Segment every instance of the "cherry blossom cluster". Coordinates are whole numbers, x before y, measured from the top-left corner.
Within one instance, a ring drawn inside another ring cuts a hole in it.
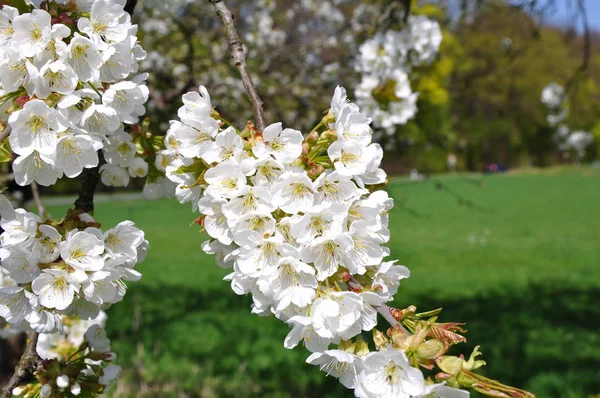
[[[541,102],[547,108],[548,112],[547,120],[550,126],[555,127],[567,117],[568,111],[565,101],[566,98],[564,88],[560,85],[556,83],[549,83],[542,91],[541,98]]]
[[[336,377],[359,397],[451,396],[464,396],[459,390],[425,380],[421,371],[410,362],[404,351],[390,341],[372,352],[360,336],[364,332],[373,331],[377,323],[377,310],[395,294],[401,280],[409,276],[408,268],[383,259],[391,252],[383,245],[389,240],[388,217],[393,201],[385,191],[376,189],[388,179],[380,166],[383,153],[380,145],[372,142],[371,120],[360,112],[357,105],[349,102],[342,86],[336,89],[328,114],[305,138],[301,132],[275,123],[258,132],[250,123],[241,131],[226,125],[213,110],[209,93],[201,86],[199,92],[185,93],[178,120],[172,122],[165,138],[166,149],[159,154],[168,179],[177,185],[175,194],[181,203],[191,202],[193,210],[202,214],[198,221],[212,238],[202,244],[204,252],[215,255],[218,265],[233,270],[226,278],[237,295],[252,294],[252,312],[261,316],[273,315],[292,327],[283,345],[290,349],[301,343],[312,353],[306,361]]]
[[[101,169],[103,184],[115,186],[126,186],[131,177],[145,177],[149,166],[143,158],[136,157],[137,147],[128,131],[145,112],[144,105],[149,97],[145,82],[147,74],[138,74],[138,63],[147,56],[137,41],[137,26],[132,24],[130,15],[124,11],[125,0],[63,1],[51,0],[17,8],[4,5],[0,11],[0,121],[11,128],[10,147],[17,156],[12,167],[18,184],[27,185],[35,181],[41,185],[50,186],[63,176],[70,178],[78,176],[84,168],[96,167],[99,162],[98,150],[102,149],[107,163]]]
[[[58,332],[51,334],[40,334],[36,349],[37,353],[43,360],[43,365],[39,371],[37,377],[39,381],[17,387],[13,390],[13,395],[27,397],[38,396],[42,398],[81,396],[94,396],[102,393],[119,375],[121,368],[113,363],[117,355],[111,351],[111,345],[104,329],[106,314],[101,311],[95,319],[85,320],[63,316],[64,327],[62,332]]]
[[[565,158],[569,158],[569,152],[573,152],[576,158],[580,160],[585,156],[587,147],[593,142],[594,136],[590,132],[582,131],[572,131],[564,121],[568,114],[565,89],[557,83],[550,83],[542,90],[541,101],[548,111],[547,120],[550,126],[555,128],[554,140],[558,148],[563,154]]]
[[[23,330],[31,328],[39,333],[54,333],[63,331],[63,314],[89,320],[98,317],[100,310],[108,308],[114,303],[121,301],[126,292],[125,281],[138,281],[142,275],[134,269],[135,265],[144,260],[148,245],[143,233],[131,221],[125,221],[104,232],[88,213],[71,212],[60,222],[53,220],[42,222],[38,216],[23,209],[13,209],[9,202],[3,199],[0,226],[4,231],[0,236],[0,271],[14,283],[0,288],[0,316],[9,323]]]
[[[436,58],[442,39],[442,34],[439,24],[435,21],[425,16],[410,16],[405,27],[401,31],[389,30],[384,33],[377,33],[372,39],[368,40],[361,45],[359,50],[360,54],[355,66],[356,70],[361,73],[361,80],[355,90],[357,102],[364,112],[372,117],[375,126],[383,129],[390,135],[394,135],[396,126],[404,124],[415,116],[417,109],[416,102],[419,94],[412,91],[409,74],[412,68],[430,64]]]
[[[557,129],[554,138],[558,148],[566,159],[569,155],[569,152],[573,152],[577,160],[582,160],[585,156],[587,147],[594,141],[594,136],[589,132],[580,130],[571,132],[569,128],[566,124],[561,124]]]
[[[276,4],[275,0],[258,0],[255,5],[255,12],[245,16],[245,22],[249,28],[244,35],[245,43],[249,44],[249,56],[256,56],[258,49],[266,47],[281,46],[284,42],[287,34],[282,30],[275,27],[273,18],[271,14],[275,10]]]

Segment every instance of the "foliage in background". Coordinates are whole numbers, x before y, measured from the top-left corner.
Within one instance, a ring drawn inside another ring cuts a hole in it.
[[[446,170],[446,154],[458,153],[459,169],[478,170],[486,163],[500,162],[510,166],[547,165],[560,161],[545,119],[545,109],[539,102],[540,91],[550,82],[566,83],[581,63],[582,39],[576,33],[538,24],[530,14],[501,0],[485,1],[465,15],[458,15],[444,2],[413,1],[412,13],[436,18],[442,24],[444,37],[438,58],[430,66],[413,69],[411,87],[419,93],[417,118],[397,129],[395,144],[385,148],[398,155],[394,160],[394,171],[405,171],[413,167],[429,172]],[[248,64],[266,104],[266,118],[302,128],[314,125],[321,117],[314,109],[327,108],[328,95],[337,84],[345,85],[351,92],[360,80],[355,68],[357,47],[377,32],[402,25],[402,11],[393,12],[387,20],[381,16],[388,2],[330,1],[319,2],[308,0],[293,3],[274,0],[262,0],[255,2],[231,2],[241,32],[249,32],[243,39],[250,53]],[[229,56],[225,42],[221,40],[222,29],[212,17],[208,2],[181,3],[176,12],[168,12],[151,2],[143,2],[143,11],[137,16],[143,41],[150,52],[144,67],[155,75],[149,82],[154,88],[150,103],[153,121],[165,126],[169,117],[180,105],[179,96],[199,84],[205,85],[219,104],[218,112],[235,124],[244,125],[242,117],[250,111],[236,71],[227,65]],[[592,56],[588,75],[576,81],[570,91],[568,124],[574,129],[590,131],[598,122],[600,111],[597,87],[600,77],[595,71],[600,64],[600,57]],[[596,155],[592,150],[587,159],[592,161]]]

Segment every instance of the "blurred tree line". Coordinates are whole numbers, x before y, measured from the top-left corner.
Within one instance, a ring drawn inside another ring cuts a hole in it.
[[[438,1],[412,1],[412,14],[425,14],[438,20],[443,27],[443,41],[438,58],[433,64],[414,70],[410,77],[413,90],[419,93],[417,117],[398,129],[394,140],[381,139],[389,154],[386,158],[393,172],[403,172],[413,167],[428,172],[445,171],[447,154],[456,152],[461,170],[480,170],[484,164],[499,162],[512,167],[527,165],[546,166],[560,161],[540,98],[541,91],[550,81],[565,85],[570,79],[568,125],[575,129],[590,131],[596,135],[596,148],[588,152],[587,160],[596,159],[600,137],[600,109],[597,86],[600,81],[599,33],[592,33],[592,51],[586,71],[575,79],[571,79],[582,61],[583,37],[573,28],[560,28],[541,24],[535,10],[504,0],[462,0],[458,2]],[[249,52],[249,67],[265,103],[268,122],[283,121],[285,125],[307,131],[320,120],[336,85],[344,85],[351,93],[360,78],[354,67],[360,44],[379,31],[401,28],[404,9],[395,2],[338,0],[332,1],[303,0],[295,2],[268,0],[246,2],[231,1]],[[164,130],[180,104],[179,96],[201,84],[206,85],[222,115],[241,126],[252,114],[235,69],[231,67],[222,28],[212,14],[208,2],[176,3],[147,0],[137,15],[142,40],[150,55],[145,67],[151,74],[152,96],[150,116],[157,127]]]
[[[360,45],[380,32],[403,29],[407,5],[411,14],[425,15],[438,21],[442,27],[443,39],[438,56],[431,65],[414,68],[410,74],[412,91],[419,92],[417,116],[406,124],[398,127],[393,138],[381,133],[378,139],[385,148],[384,166],[390,174],[405,173],[414,167],[423,173],[446,171],[448,154],[455,154],[461,171],[480,171],[486,163],[501,163],[508,167],[543,166],[564,162],[554,140],[555,129],[547,123],[547,110],[540,102],[541,90],[552,81],[567,87],[569,112],[565,123],[573,130],[590,131],[596,138],[583,161],[596,160],[600,151],[600,95],[597,87],[600,82],[600,32],[591,32],[589,54],[584,57],[584,37],[574,26],[558,27],[542,23],[556,2],[569,0],[300,0],[292,2],[281,0],[230,0],[230,7],[235,13],[239,32],[248,51],[248,65],[265,105],[266,121],[270,123],[281,121],[287,126],[307,132],[320,121],[337,84],[345,86],[351,97],[362,76],[355,68],[360,52]],[[203,84],[213,96],[213,103],[224,118],[241,127],[253,116],[237,71],[232,65],[224,32],[208,1],[170,0],[139,0],[134,19],[139,26],[139,37],[148,53],[141,70],[149,73],[150,99],[147,106],[154,132],[163,135],[181,104],[181,95]],[[76,192],[78,180],[66,180],[52,187],[54,193]],[[577,74],[584,58],[587,64],[582,72]],[[574,16],[592,18],[596,16],[578,15],[574,8]],[[142,188],[133,183],[129,189]]]

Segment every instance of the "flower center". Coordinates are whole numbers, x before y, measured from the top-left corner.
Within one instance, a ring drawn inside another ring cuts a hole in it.
[[[31,34],[31,39],[34,41],[39,41],[42,39],[43,35],[43,34],[40,28],[36,25],[32,30],[30,34]]]
[[[357,154],[350,152],[343,152],[340,158],[341,162],[345,165],[350,165],[348,164],[355,163],[359,158],[359,156]]]
[[[80,248],[75,248],[77,249],[73,249],[70,254],[70,257],[75,260],[79,260],[85,256],[85,252]]]
[[[26,125],[35,133],[37,134],[38,133],[42,130],[47,130],[49,126],[48,125],[43,117],[37,116],[34,116],[30,117]]]

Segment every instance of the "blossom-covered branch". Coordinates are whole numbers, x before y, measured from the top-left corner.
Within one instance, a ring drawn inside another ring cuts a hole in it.
[[[11,378],[3,390],[3,397],[10,397],[14,388],[21,384],[27,377],[31,377],[40,364],[41,360],[36,350],[39,334],[34,330],[30,330],[27,334],[27,339],[24,351],[19,361]],[[33,182],[31,186],[34,201],[38,210],[38,214],[43,218],[46,212],[45,207],[42,201],[37,183]]]
[[[96,186],[100,179],[105,185],[124,186],[134,177],[146,177],[150,168],[146,160],[154,159],[154,140],[147,128],[147,123],[137,123],[145,111],[148,92],[145,82],[148,74],[138,74],[139,63],[147,55],[137,41],[137,30],[124,6],[132,11],[136,1],[100,0],[85,2],[50,0],[31,4],[21,3],[17,8],[6,5],[0,10],[0,51],[3,56],[0,66],[0,105],[5,112],[0,113],[0,123],[5,127],[3,138],[9,137],[11,150],[16,156],[12,166],[17,185],[31,185],[40,216],[22,209],[14,209],[6,198],[0,194],[0,314],[14,331],[28,331],[28,339],[25,351],[10,382],[4,389],[4,396],[48,397],[97,396],[117,377],[120,368],[113,363],[117,355],[110,352],[110,343],[103,329],[103,310],[122,300],[127,290],[126,281],[138,281],[142,275],[133,268],[145,258],[148,245],[143,233],[130,221],[124,221],[106,231],[91,217]],[[75,207],[59,220],[45,218],[45,209],[39,195],[38,185],[50,186],[62,177],[73,178],[83,174],[82,185]],[[61,340],[72,332],[67,343]]]
[[[232,271],[226,278],[237,295],[252,295],[252,313],[262,316],[275,316],[292,327],[283,345],[291,349],[302,343],[312,353],[306,361],[336,377],[359,398],[392,397],[464,397],[469,393],[459,388],[470,388],[494,396],[503,393],[517,397],[529,397],[529,393],[487,379],[472,372],[486,363],[475,358],[481,354],[476,348],[469,360],[446,354],[453,344],[466,341],[460,323],[437,323],[440,310],[417,314],[414,305],[400,311],[385,306],[398,290],[401,280],[410,276],[407,268],[383,259],[391,253],[385,244],[391,238],[387,220],[394,201],[381,188],[387,181],[387,175],[380,167],[383,155],[381,146],[373,141],[371,119],[349,100],[343,87],[336,88],[329,111],[307,135],[276,122],[258,131],[249,126],[239,131],[214,110],[208,91],[202,85],[197,92],[186,93],[178,113],[179,120],[172,120],[164,141],[165,149],[159,153],[167,178],[176,184],[175,194],[181,203],[191,202],[193,210],[203,214],[195,221],[204,227],[210,238],[201,245],[206,253],[215,255],[218,265]],[[416,56],[431,56],[432,48],[440,45],[425,38]],[[393,326],[384,333],[376,329],[378,312]],[[231,34],[233,20],[218,12]],[[364,332],[373,332],[373,344],[363,341]],[[426,377],[423,373],[436,367],[442,372]],[[435,32],[435,25],[425,19],[422,24]]]
[[[225,27],[229,43],[230,50],[236,66],[239,71],[246,91],[251,101],[256,120],[256,124],[259,131],[263,131],[265,127],[265,121],[262,107],[263,103],[254,85],[245,61],[246,56],[243,44],[236,30],[231,11],[228,9],[223,0],[209,0],[214,7],[217,14],[221,19]]]

